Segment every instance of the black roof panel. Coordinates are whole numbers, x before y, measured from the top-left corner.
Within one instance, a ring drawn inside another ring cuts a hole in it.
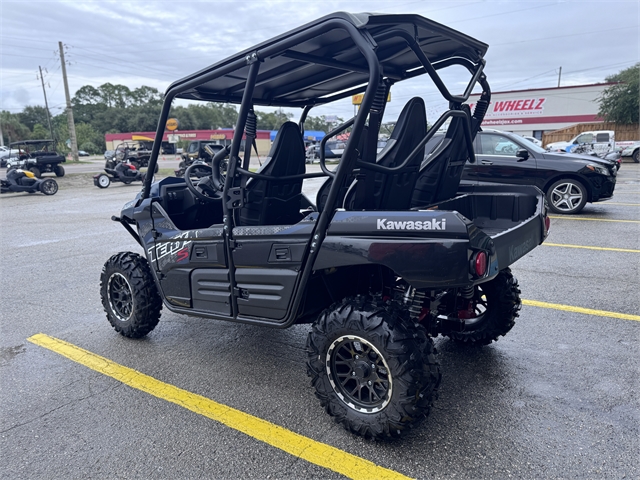
[[[412,70],[420,69],[422,65],[405,40],[397,36],[388,37],[391,31],[401,31],[417,40],[422,50],[432,64],[457,57],[465,58],[475,64],[481,61],[488,47],[484,43],[421,16],[413,14],[353,14],[338,11],[259,44],[173,83],[166,92],[187,99],[240,103],[249,68],[246,58],[255,53],[262,62],[253,97],[254,104],[292,106],[322,103],[330,96],[334,99],[351,95],[354,89],[367,83],[369,78],[367,62],[355,43],[348,29],[355,30],[376,47],[375,52],[386,76],[395,81],[410,77]]]

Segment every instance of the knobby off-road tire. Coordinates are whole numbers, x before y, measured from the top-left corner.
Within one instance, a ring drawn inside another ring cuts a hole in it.
[[[389,439],[404,435],[418,422],[427,415],[436,397],[441,376],[432,339],[427,336],[423,327],[412,322],[407,311],[395,302],[383,302],[379,296],[358,296],[344,299],[323,312],[314,324],[307,341],[307,371],[316,395],[328,414],[348,431],[366,438]]]
[[[65,173],[64,167],[58,164],[54,166],[53,170],[56,176],[59,177],[64,177]]]
[[[131,338],[141,338],[153,330],[159,321],[162,305],[162,301],[156,286],[151,269],[146,259],[137,254],[129,252],[121,252],[111,257],[102,268],[100,290],[102,303],[108,320],[116,331],[124,336]]]
[[[30,167],[29,170],[35,177],[39,179],[42,177],[40,169],[36,167]]]
[[[498,275],[492,280],[475,287],[474,297],[476,317],[465,320],[465,331],[446,334],[452,339],[465,344],[476,346],[488,345],[493,341],[497,341],[499,336],[504,336],[515,326],[515,320],[519,315],[519,311],[521,307],[520,291],[517,280],[512,274],[510,268],[499,271]]]

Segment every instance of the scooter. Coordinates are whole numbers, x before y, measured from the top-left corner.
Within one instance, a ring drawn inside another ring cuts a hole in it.
[[[46,195],[54,195],[58,190],[58,184],[53,178],[37,179],[32,172],[19,169],[10,169],[6,175],[6,180],[0,180],[0,193],[17,193],[22,192],[33,193],[40,192]]]
[[[94,185],[100,188],[107,188],[113,182],[121,182],[125,184],[129,184],[135,181],[145,182],[144,181],[146,177],[146,172],[142,172],[136,169],[135,166],[125,162],[117,163],[114,168],[106,168],[104,169],[106,173],[103,173],[93,176]]]

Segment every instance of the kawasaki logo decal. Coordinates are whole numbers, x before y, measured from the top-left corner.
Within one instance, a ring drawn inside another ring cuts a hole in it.
[[[438,220],[435,219],[422,221],[391,221],[385,218],[381,219],[377,219],[377,229],[380,230],[446,230],[446,219]]]

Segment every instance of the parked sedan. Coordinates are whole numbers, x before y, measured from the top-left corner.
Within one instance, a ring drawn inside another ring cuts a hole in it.
[[[556,213],[573,214],[580,212],[588,202],[597,202],[610,199],[613,195],[616,182],[617,169],[614,162],[596,157],[566,153],[549,152],[515,134],[500,131],[486,130],[477,134],[474,145],[476,156],[476,163],[466,163],[462,176],[462,182],[475,184],[496,183],[524,185],[533,185],[541,189],[546,195],[550,209]],[[432,140],[427,145],[425,162],[439,142]]]

